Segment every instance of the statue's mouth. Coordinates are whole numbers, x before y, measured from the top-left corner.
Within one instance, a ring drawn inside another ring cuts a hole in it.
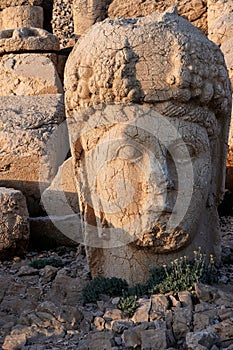
[[[178,226],[173,229],[168,229],[166,223],[160,223],[158,222],[149,230],[137,236],[136,245],[142,247],[151,248],[154,252],[161,253],[166,253],[174,251],[179,249],[186,245],[189,241],[190,237],[189,233],[182,228]]]

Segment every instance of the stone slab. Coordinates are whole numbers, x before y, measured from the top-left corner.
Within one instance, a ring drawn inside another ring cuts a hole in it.
[[[54,95],[32,96],[12,96],[0,97],[0,186],[11,187],[22,190],[27,200],[30,216],[40,216],[42,211],[40,204],[40,185],[46,187],[55,175],[60,165],[64,160],[62,153],[63,149],[69,149],[69,144],[66,126],[63,122],[65,117],[63,97],[60,93]],[[56,135],[54,141],[51,145],[52,149],[50,149],[49,142],[52,136]]]
[[[23,27],[21,28],[4,30],[0,31],[0,54],[12,53],[17,52],[24,52],[31,51],[29,52],[46,51],[50,52],[53,51],[59,51],[60,47],[59,43],[59,39],[54,35],[50,33],[45,30],[37,28],[31,28]]]
[[[63,91],[62,85],[55,66],[49,58],[41,54],[30,54],[25,53],[23,54],[10,54],[3,57],[0,63],[0,96],[21,95],[19,96],[34,95],[55,94],[64,92]]]
[[[6,8],[0,12],[0,30],[11,29],[22,27],[32,27],[43,28],[43,8],[39,6],[16,6],[14,7],[10,7]]]

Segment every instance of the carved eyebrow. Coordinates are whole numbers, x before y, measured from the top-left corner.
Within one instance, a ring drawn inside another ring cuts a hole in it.
[[[154,104],[154,109],[159,112],[164,116],[170,118],[177,118],[181,120],[187,121],[198,124],[206,128],[208,136],[211,136],[217,132],[217,119],[214,113],[206,107],[197,106],[189,102],[188,104],[177,104],[171,101],[159,103]]]

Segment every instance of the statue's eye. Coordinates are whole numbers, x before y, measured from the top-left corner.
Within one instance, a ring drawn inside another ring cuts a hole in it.
[[[193,145],[182,142],[171,147],[169,151],[170,154],[174,161],[180,163],[186,163],[191,162],[193,157],[196,155],[196,151],[194,146]]]
[[[137,148],[131,145],[126,145],[122,146],[118,149],[117,156],[122,159],[127,159],[133,161],[139,160],[142,156],[142,152]]]

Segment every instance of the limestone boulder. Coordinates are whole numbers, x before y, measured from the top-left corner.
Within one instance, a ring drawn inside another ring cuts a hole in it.
[[[54,51],[58,51],[60,47],[59,43],[59,39],[54,35],[50,33],[45,30],[37,28],[31,28],[23,27],[21,28],[4,30],[0,31],[0,54],[19,52],[34,51],[32,52],[41,51],[49,52]]]
[[[198,0],[193,0],[189,1],[183,0],[167,0],[165,1],[161,0],[157,1],[151,0],[131,0],[127,1],[121,0],[113,0],[110,5],[108,9],[108,16],[111,18],[117,18],[121,17],[128,18],[140,16],[144,16],[149,15],[155,12],[162,12],[166,10],[171,6],[177,6],[179,14],[187,19],[199,28],[205,32],[207,32],[207,5],[206,1]]]
[[[208,30],[208,37],[212,40],[217,44],[220,45],[229,40],[232,39],[233,35],[233,25],[232,27],[233,19],[233,12],[229,12],[231,13],[226,13],[217,18],[210,26]]]
[[[0,14],[0,30],[11,29],[17,28],[20,27],[32,27],[43,28],[43,8],[39,6],[17,6],[13,7],[8,7],[1,11]]]
[[[1,0],[0,5],[0,10],[2,10],[8,7],[21,6],[25,5],[34,6],[41,6],[43,2],[43,0]]]
[[[191,332],[187,333],[186,337],[186,341],[188,349],[191,350],[202,350],[211,349],[212,347],[213,346],[218,344],[219,342],[219,338],[216,333],[211,332],[204,331],[200,332]]]
[[[229,14],[229,13],[233,12],[233,2],[230,0],[207,0],[208,14],[208,25],[209,29],[213,25],[214,21],[225,14]]]
[[[1,187],[0,190],[0,260],[7,258],[15,254],[19,255],[25,253],[28,244],[29,236],[29,220],[27,207],[25,198],[21,191],[10,188]]]
[[[41,54],[28,54],[12,54],[4,56],[0,63],[0,96],[21,95],[19,96],[32,95],[53,94],[62,93],[63,91],[61,82],[53,62],[47,57]]]
[[[55,175],[59,166],[63,162],[65,157],[63,153],[69,149],[69,144],[66,126],[63,122],[65,117],[63,99],[62,95],[57,94],[55,95],[31,96],[12,96],[0,97],[0,170],[0,186],[11,187],[22,190],[27,200],[30,215],[35,216],[41,213],[40,200],[40,192],[39,181],[44,188],[40,190],[43,192],[46,186]]]

